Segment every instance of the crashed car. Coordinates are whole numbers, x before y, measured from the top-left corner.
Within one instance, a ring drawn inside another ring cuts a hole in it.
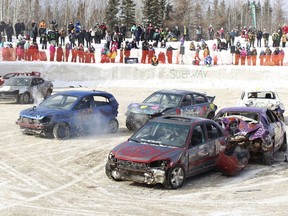
[[[7,80],[0,88],[0,100],[13,101],[17,101],[15,102],[26,104],[31,103],[37,98],[46,98],[52,94],[53,89],[53,85],[51,81],[44,80],[43,78],[36,76],[16,76]]]
[[[31,72],[14,72],[8,73],[2,76],[0,76],[0,86],[3,85],[4,82],[12,77],[19,76],[36,76],[40,77],[42,75],[40,74],[42,73],[33,71]]]
[[[128,107],[126,114],[126,126],[129,130],[134,131],[138,129],[143,125],[150,119],[164,115],[172,115],[193,116],[202,117],[211,119],[214,117],[217,106],[213,102],[216,96],[207,96],[206,94],[202,93],[184,90],[161,90],[155,92],[148,97],[141,103],[131,103]]]
[[[238,106],[257,107],[265,107],[270,109],[273,110],[276,115],[283,121],[284,121],[284,117],[285,107],[283,103],[280,99],[277,93],[274,89],[262,89],[254,90],[256,89],[250,90],[251,89],[243,91],[243,92],[239,101],[238,102]]]
[[[155,184],[162,184],[167,188],[176,189],[182,187],[187,178],[216,168],[216,159],[222,146],[224,146],[226,140],[222,128],[217,123],[212,120],[198,117],[186,117],[174,115],[169,116],[163,116],[149,120],[146,124],[133,134],[128,140],[117,146],[109,153],[106,165],[106,175],[113,180],[124,180],[154,185]]]
[[[118,102],[111,93],[100,91],[74,91],[70,90],[70,91],[59,92],[51,96],[38,105],[21,111],[18,119],[16,123],[19,125],[23,134],[35,134],[45,136],[49,136],[53,135],[55,139],[67,139],[72,135],[79,135],[91,132],[99,132],[116,133],[119,127],[118,120],[116,119],[118,112]]]
[[[230,147],[237,146],[241,147],[243,149],[248,149],[251,156],[260,156],[262,159],[264,164],[269,165],[273,164],[274,157],[274,153],[279,150],[283,151],[287,151],[286,129],[286,125],[282,122],[272,110],[266,108],[254,107],[228,107],[220,110],[215,116],[214,120],[222,126],[226,134],[229,138],[230,143]]]

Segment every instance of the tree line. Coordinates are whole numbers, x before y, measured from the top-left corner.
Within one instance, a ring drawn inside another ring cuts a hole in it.
[[[141,1],[133,0],[65,0],[61,1],[53,0],[0,0],[0,21],[9,22],[14,25],[18,19],[28,24],[32,19],[39,23],[43,19],[47,22],[56,19],[60,27],[68,26],[69,21],[80,21],[83,27],[87,29],[92,27],[99,23],[105,23],[111,30],[117,25],[124,24],[129,30],[134,23],[144,25],[150,23],[154,26],[159,28],[164,27],[172,28],[176,25],[181,26],[187,26],[190,35],[195,35],[195,28],[200,25],[206,30],[210,24],[217,30],[222,27],[226,30],[238,28],[253,26],[256,20],[256,29],[265,29],[272,33],[279,25],[282,26],[288,24],[287,3],[283,0],[244,1],[240,0],[233,0],[229,1],[221,0],[143,0]],[[252,10],[252,4],[256,6]]]

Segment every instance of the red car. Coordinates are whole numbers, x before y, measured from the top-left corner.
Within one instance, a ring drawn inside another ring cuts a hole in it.
[[[41,75],[41,73],[40,72],[36,72],[32,71],[34,72],[14,72],[8,73],[3,76],[0,76],[0,86],[3,85],[4,82],[9,79],[16,76],[36,76],[40,77]]]
[[[117,146],[109,153],[106,168],[106,174],[110,179],[119,180],[125,180],[149,184],[162,184],[167,188],[176,189],[182,187],[186,178],[211,170],[215,169],[216,165],[216,161],[220,151],[221,147],[225,145],[226,140],[221,127],[217,123],[212,120],[196,117],[188,117],[170,115],[156,118],[150,120],[130,137],[127,141]]]

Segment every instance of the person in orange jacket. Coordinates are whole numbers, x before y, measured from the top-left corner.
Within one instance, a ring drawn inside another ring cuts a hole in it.
[[[279,65],[282,66],[283,66],[283,62],[285,54],[283,49],[280,49],[279,52]]]
[[[84,53],[84,62],[87,63],[91,63],[91,56],[89,50],[86,50]]]
[[[71,62],[77,62],[78,51],[77,46],[74,46],[74,47],[71,52],[72,55]]]
[[[57,62],[61,62],[64,61],[64,54],[63,49],[61,45],[62,44],[59,44],[56,51],[56,60]]]
[[[257,56],[257,51],[255,47],[253,47],[252,50],[251,54],[252,64],[254,66],[256,66]]]
[[[235,65],[239,65],[240,54],[241,54],[239,47],[236,46],[235,51]]]

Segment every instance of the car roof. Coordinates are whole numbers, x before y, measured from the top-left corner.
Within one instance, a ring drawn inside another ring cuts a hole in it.
[[[250,89],[246,89],[243,91],[247,93],[252,92],[258,92],[265,91],[263,92],[268,91],[275,92],[277,91],[273,88],[248,88]]]
[[[40,78],[42,77],[36,76],[16,76],[14,77],[9,78],[11,79],[15,79],[22,78],[29,79],[36,78]],[[42,79],[43,79],[44,78],[42,78]]]
[[[229,107],[221,108],[223,109],[219,110],[219,113],[228,112],[234,111],[235,112],[252,112],[265,113],[267,109],[268,108],[262,107],[248,107],[242,106],[244,107]]]
[[[193,91],[186,90],[170,89],[164,89],[160,90],[153,93],[165,93],[174,94],[181,95],[193,93],[196,93],[200,94],[205,95],[204,93]]]
[[[155,122],[168,123],[181,125],[185,125],[189,126],[194,123],[202,122],[206,121],[207,122],[215,122],[209,119],[199,117],[189,116],[190,117],[186,116],[172,115],[168,115],[166,116],[162,116],[155,118],[151,119],[150,122]]]
[[[65,91],[58,92],[55,94],[61,94],[68,95],[79,96],[81,97],[86,96],[101,95],[111,98],[109,97],[114,97],[113,95],[107,92],[98,90],[69,90]]]

